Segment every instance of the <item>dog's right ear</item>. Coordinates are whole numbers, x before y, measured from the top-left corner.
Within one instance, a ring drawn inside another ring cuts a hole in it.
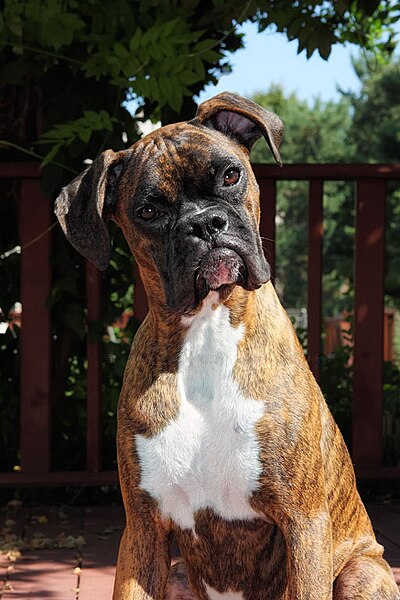
[[[109,149],[97,157],[91,166],[73,180],[70,184],[63,188],[55,203],[55,213],[67,238],[76,249],[84,256],[94,262],[101,271],[106,269],[110,258],[111,250],[110,239],[106,222],[111,214],[117,200],[118,190],[118,183],[123,167],[126,151],[115,152]]]

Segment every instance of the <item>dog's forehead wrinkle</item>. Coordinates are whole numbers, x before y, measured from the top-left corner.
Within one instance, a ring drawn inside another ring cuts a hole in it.
[[[152,190],[153,195],[158,192],[160,196],[167,197],[170,201],[175,202],[181,190],[187,185],[188,179],[193,180],[195,173],[204,169],[204,162],[199,160],[199,156],[193,154],[190,162],[193,166],[192,173],[188,173],[187,164],[188,149],[190,148],[189,139],[187,142],[180,136],[175,137],[168,135],[160,135],[156,138],[148,142],[152,146],[152,150],[148,156],[146,168],[143,173],[144,179],[141,188],[143,190],[148,188]]]
[[[176,202],[182,191],[190,198],[191,192],[195,192],[199,181],[209,180],[211,186],[217,173],[232,165],[243,167],[242,152],[223,135],[217,141],[207,128],[197,128],[190,124],[182,123],[175,127],[166,126],[157,130],[142,140],[139,144],[144,144],[148,150],[142,155],[147,164],[143,174],[153,190],[159,190],[161,195],[168,196],[171,201]]]
[[[154,141],[161,153],[161,166],[168,165],[174,168],[178,171],[181,171],[182,167],[181,161],[181,157],[179,153],[177,145],[173,139],[167,136],[161,136]]]
[[[209,176],[211,185],[214,176],[208,164],[192,161],[192,169],[189,171],[184,169],[184,165],[179,163],[179,157],[174,157],[174,160],[165,161],[161,166],[159,164],[153,167],[152,161],[143,173],[142,181],[138,191],[138,196],[149,199],[156,198],[168,204],[182,203],[186,197],[189,201],[195,196],[203,196],[204,193],[198,183],[199,177],[201,181],[206,176]]]
[[[228,148],[235,153],[235,147],[227,140],[225,136],[221,136],[221,140],[216,141],[207,128],[203,129],[199,129],[190,124],[180,124],[180,127],[171,129],[168,126],[157,130],[158,134],[157,143],[159,147],[167,150],[175,160],[178,156],[180,164],[183,160],[185,164],[185,171],[187,171],[188,164],[194,164],[197,166],[204,166],[205,163],[210,163],[214,158],[218,158],[228,153]]]

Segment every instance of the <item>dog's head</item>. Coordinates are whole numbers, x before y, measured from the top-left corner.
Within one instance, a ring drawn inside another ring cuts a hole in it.
[[[254,142],[263,134],[277,162],[281,163],[278,149],[284,127],[278,117],[250,101],[233,94],[223,93],[201,104],[193,120],[160,128],[139,141],[128,150],[117,152],[109,150],[102,153],[90,167],[64,188],[56,201],[55,212],[67,237],[77,250],[103,270],[107,267],[110,256],[110,241],[106,223],[110,218],[119,224],[136,259],[149,296],[162,294],[170,309],[181,314],[193,311],[211,290],[218,290],[223,300],[237,284],[251,291],[268,281],[271,272],[264,256],[258,230],[260,213],[258,187],[249,162],[249,152]]]

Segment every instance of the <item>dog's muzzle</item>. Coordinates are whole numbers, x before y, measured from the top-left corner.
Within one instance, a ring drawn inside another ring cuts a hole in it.
[[[165,284],[169,304],[176,312],[184,312],[192,310],[212,291],[218,291],[223,301],[237,284],[248,290],[254,290],[267,281],[270,275],[269,267],[262,252],[261,241],[256,227],[243,207],[232,208],[214,204],[190,209],[185,214],[181,215],[175,231],[175,238],[173,267]]]

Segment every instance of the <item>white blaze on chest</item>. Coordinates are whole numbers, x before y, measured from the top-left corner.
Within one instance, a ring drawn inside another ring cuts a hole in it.
[[[233,592],[231,591],[220,593],[215,590],[206,584],[205,583],[206,592],[210,600],[243,600],[243,594],[240,592]]]
[[[261,467],[255,425],[263,414],[264,408],[261,402],[243,397],[232,373],[236,361],[238,345],[243,335],[243,327],[234,328],[230,323],[228,309],[221,304],[213,310],[211,301],[205,301],[202,310],[191,322],[181,351],[179,363],[178,382],[181,404],[178,418],[170,423],[158,434],[149,439],[139,435],[135,436],[141,468],[141,487],[158,501],[163,515],[171,518],[181,528],[194,528],[194,514],[197,510],[210,508],[226,520],[256,518],[257,514],[250,506],[248,501],[253,491],[257,490]]]

